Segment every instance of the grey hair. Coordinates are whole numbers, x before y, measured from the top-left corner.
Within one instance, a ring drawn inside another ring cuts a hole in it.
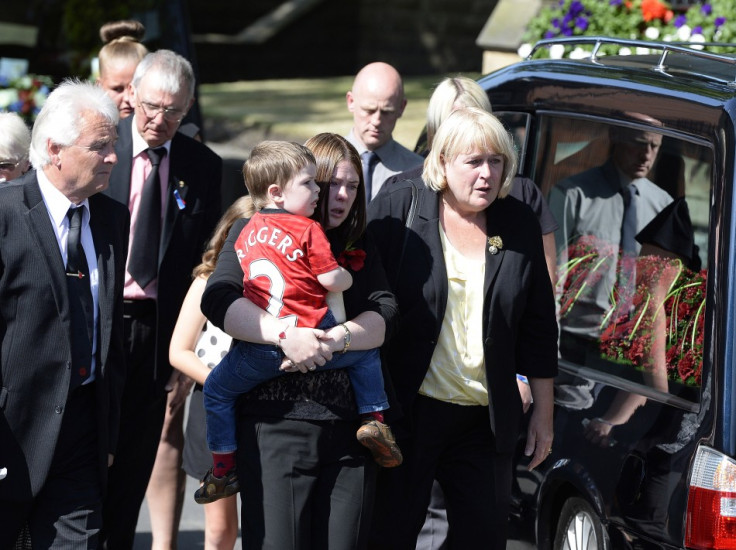
[[[82,116],[85,112],[95,112],[115,126],[119,120],[119,113],[117,107],[102,88],[93,83],[76,79],[66,79],[50,93],[34,123],[31,137],[30,160],[35,169],[40,170],[51,162],[47,146],[49,141],[63,147],[73,145],[80,136],[83,121]]]
[[[180,55],[170,50],[161,49],[146,55],[136,68],[131,85],[137,90],[142,79],[147,76],[150,80],[151,86],[156,89],[173,95],[178,93],[183,86],[187,90],[187,103],[194,97],[195,87],[195,79],[193,69],[190,62]]]
[[[28,159],[29,151],[31,140],[31,134],[29,128],[20,116],[14,112],[0,113],[0,160],[20,162]]]

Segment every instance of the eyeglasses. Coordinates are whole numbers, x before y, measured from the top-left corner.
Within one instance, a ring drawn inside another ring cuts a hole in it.
[[[9,172],[14,170],[21,162],[21,161],[14,162],[7,160],[3,160],[5,161],[0,161],[0,172]]]
[[[169,122],[179,122],[184,118],[185,114],[184,110],[152,104],[148,102],[138,101],[138,104],[142,109],[146,117],[153,120],[160,113],[162,113],[165,120]]]

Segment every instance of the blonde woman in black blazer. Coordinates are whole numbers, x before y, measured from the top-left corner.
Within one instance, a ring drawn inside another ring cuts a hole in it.
[[[372,542],[375,548],[414,548],[425,514],[433,481],[437,478],[447,499],[450,548],[505,549],[512,473],[512,456],[519,433],[523,407],[516,384],[516,373],[528,376],[534,401],[525,453],[531,457],[530,470],[545,460],[552,443],[552,381],[557,371],[557,331],[553,294],[545,262],[539,224],[530,208],[507,194],[517,167],[512,139],[495,116],[476,108],[456,110],[440,127],[424,166],[423,181],[408,181],[389,187],[369,204],[369,232],[376,241],[402,314],[399,331],[383,349],[398,401],[390,409],[401,416],[391,421],[405,457],[403,466],[380,472]]]

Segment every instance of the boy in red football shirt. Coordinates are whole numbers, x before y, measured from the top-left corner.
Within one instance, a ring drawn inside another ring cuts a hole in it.
[[[329,242],[320,224],[309,218],[317,207],[319,188],[314,180],[316,168],[315,158],[305,146],[290,142],[266,141],[255,147],[243,169],[245,182],[257,211],[239,235],[235,245],[244,275],[244,296],[273,315],[285,321],[283,337],[287,337],[288,327],[295,326],[326,329],[336,325],[336,320],[326,301],[327,292],[342,292],[352,286],[352,277],[348,271],[339,266],[331,252]],[[239,490],[235,464],[236,441],[234,408],[238,397],[263,382],[284,373],[280,369],[284,356],[279,346],[238,342],[207,378],[204,387],[208,445],[213,454],[214,465],[195,494],[195,500],[202,505],[233,494]],[[335,354],[321,369],[347,368],[363,422],[357,433],[358,440],[371,450],[377,463],[385,467],[398,466],[402,460],[401,453],[380,411],[388,409],[378,349]]]

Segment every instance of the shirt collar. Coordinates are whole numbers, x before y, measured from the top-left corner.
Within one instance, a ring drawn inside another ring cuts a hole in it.
[[[380,147],[372,151],[377,155],[379,160],[387,158],[390,154],[394,147],[394,141],[392,137]],[[362,142],[357,138],[353,129],[351,129],[347,139],[352,143],[353,143],[360,156],[361,155],[368,150]]]
[[[42,170],[37,170],[36,173],[41,193],[46,207],[56,227],[61,227],[68,211],[70,207],[86,207],[83,216],[83,223],[89,223],[90,215],[89,203],[88,199],[84,199],[81,203],[77,205],[73,203],[53,185],[46,175]]]
[[[132,126],[131,130],[132,138],[132,157],[134,158],[150,147],[139,133],[136,124],[135,114],[132,115]],[[157,147],[164,147],[167,152],[167,157],[170,157],[171,141],[170,139],[163,144]]]

